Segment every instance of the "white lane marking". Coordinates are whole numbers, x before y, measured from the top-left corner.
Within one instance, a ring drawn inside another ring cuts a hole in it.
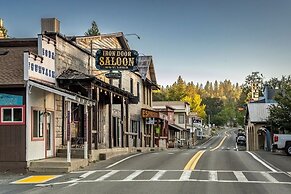
[[[225,149],[225,147],[221,147],[221,149]]]
[[[191,175],[191,171],[190,170],[187,170],[183,171],[183,172],[179,179],[180,181],[184,181],[189,180]]]
[[[167,153],[170,155],[174,154],[176,153]]]
[[[280,181],[277,180],[272,176],[268,173],[264,172],[260,173],[270,182],[273,183],[277,183]]]
[[[263,165],[267,168],[273,172],[279,172],[273,168],[260,159],[255,155],[252,153],[248,151],[246,152],[249,153],[252,157]]]
[[[238,148],[236,143],[235,146],[235,150],[238,151]]]
[[[246,178],[242,172],[243,171],[235,171],[233,172],[238,182],[248,182],[247,178]]]
[[[95,180],[96,181],[102,181],[117,173],[118,172],[120,171],[118,170],[112,170],[112,171],[107,173],[107,174],[104,175]]]
[[[159,179],[160,177],[164,175],[166,171],[165,170],[161,170],[159,171],[149,180],[154,181],[160,180]]]
[[[217,171],[209,171],[208,177],[209,181],[217,181],[218,180]]]
[[[125,181],[130,181],[137,177],[138,176],[144,171],[142,170],[137,170],[124,179],[122,180]]]
[[[92,174],[96,172],[96,170],[92,171],[89,171],[85,173],[78,177],[82,178],[85,178]]]
[[[108,166],[105,168],[110,168],[120,163],[125,161],[126,160],[131,159],[129,158],[135,157],[142,154],[143,153],[137,153],[139,154],[132,155],[127,157],[123,159]]]

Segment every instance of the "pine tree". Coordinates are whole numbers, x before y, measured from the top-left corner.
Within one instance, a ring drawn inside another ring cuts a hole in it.
[[[100,32],[98,26],[94,20],[91,24],[91,28],[86,32],[85,33],[86,36],[96,36],[100,35]]]

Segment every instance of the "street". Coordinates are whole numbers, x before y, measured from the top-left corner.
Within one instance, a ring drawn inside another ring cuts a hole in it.
[[[280,169],[280,161],[290,164],[291,158],[283,155],[268,153],[252,153],[244,151],[239,151],[235,144],[236,130],[232,129],[221,131],[221,132],[206,142],[192,149],[174,149],[160,152],[142,153],[118,157],[108,160],[95,163],[81,170],[63,175],[48,182],[35,184],[10,184],[0,183],[0,193],[54,193],[63,194],[67,193],[71,194],[78,193],[129,193],[170,193],[174,194],[179,193],[253,193],[257,194],[262,193],[290,193],[291,187],[291,167],[284,165],[284,169]]]

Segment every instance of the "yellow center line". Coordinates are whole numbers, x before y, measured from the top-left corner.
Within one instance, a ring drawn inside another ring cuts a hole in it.
[[[186,165],[184,168],[184,170],[194,170],[195,167],[198,162],[198,161],[205,151],[201,151],[201,150],[197,152],[190,160]]]
[[[217,147],[214,148],[209,151],[214,151],[220,147],[223,143],[227,137],[228,136],[224,136],[224,137]]]
[[[190,170],[194,170],[199,160],[203,154],[204,154],[205,150],[204,151],[200,151],[199,155],[197,155],[196,159],[194,161],[191,166]]]

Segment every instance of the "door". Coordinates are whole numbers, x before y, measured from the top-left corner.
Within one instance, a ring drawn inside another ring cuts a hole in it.
[[[48,157],[52,157],[54,156],[53,147],[53,117],[52,112],[47,112],[46,115],[46,124],[45,122],[46,126],[45,128],[46,132],[46,156]]]

